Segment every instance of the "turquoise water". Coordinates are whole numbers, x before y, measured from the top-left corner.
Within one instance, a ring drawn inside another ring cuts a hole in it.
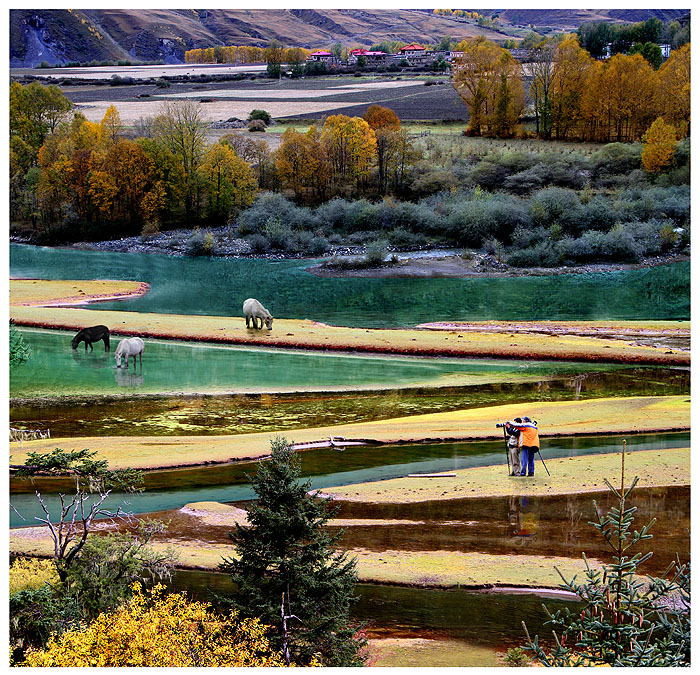
[[[689,292],[690,264],[681,263],[645,269],[584,275],[562,275],[539,277],[468,279],[417,279],[319,278],[305,271],[311,260],[207,259],[128,253],[94,252],[21,245],[10,245],[10,271],[12,276],[51,279],[119,279],[150,282],[152,291],[139,299],[99,304],[101,309],[195,315],[240,315],[244,299],[256,296],[275,316],[292,319],[312,319],[336,325],[375,327],[404,327],[432,321],[469,320],[548,320],[626,319],[637,320],[688,319],[690,314]]]
[[[625,368],[618,366],[557,362],[531,362],[483,359],[430,359],[329,354],[288,350],[232,347],[150,340],[146,340],[142,365],[116,368],[114,353],[117,341],[113,338],[110,353],[105,353],[102,343],[95,344],[93,352],[85,351],[82,345],[74,351],[70,344],[73,333],[22,329],[21,333],[33,354],[26,363],[12,369],[9,394],[14,397],[151,393],[184,393],[307,390],[326,391],[345,388],[381,388],[444,384],[463,385],[486,382],[517,382],[524,377],[543,378],[549,376]]]
[[[343,453],[330,449],[308,450],[300,453],[302,476],[311,479],[312,488],[317,489],[397,478],[413,473],[428,473],[452,471],[472,467],[505,464],[504,442],[498,441],[382,446],[348,447]],[[247,476],[255,473],[256,463],[238,463],[146,474],[146,485],[148,489],[144,493],[125,495],[111,495],[107,502],[113,509],[125,499],[129,505],[127,510],[139,514],[180,508],[188,503],[202,501],[231,502],[252,499],[254,495]],[[607,453],[618,451],[625,437],[629,451],[685,447],[689,445],[689,433],[656,434],[578,438],[555,438],[542,440],[542,454],[545,462],[551,458]],[[12,509],[10,515],[11,527],[34,524],[34,517],[42,514],[34,493],[12,493],[11,503],[25,520]],[[39,488],[50,511],[58,508],[58,497],[47,483]],[[29,487],[25,481],[17,481],[23,491]],[[538,457],[536,472],[544,471]],[[293,432],[286,437],[294,441]]]

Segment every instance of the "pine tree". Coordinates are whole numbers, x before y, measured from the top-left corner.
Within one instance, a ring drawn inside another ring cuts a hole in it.
[[[286,439],[278,437],[271,442],[272,450],[270,460],[259,462],[257,473],[251,480],[258,499],[248,509],[248,526],[237,525],[236,531],[228,533],[236,548],[237,557],[223,559],[219,569],[230,574],[237,590],[227,601],[242,617],[258,617],[263,624],[274,626],[277,634],[270,639],[273,647],[282,651],[287,661],[299,665],[309,665],[316,659],[324,666],[364,666],[365,640],[358,635],[358,627],[349,616],[356,579],[356,560],[336,548],[340,534],[331,535],[323,527],[337,511],[327,501],[308,496],[310,482],[299,482],[300,470],[299,458]]]
[[[639,480],[636,476],[629,487],[625,488],[623,446],[621,487],[618,491],[606,479],[605,483],[618,500],[618,505],[602,516],[593,501],[598,521],[590,523],[601,533],[613,551],[613,563],[602,565],[602,571],[591,568],[584,554],[586,582],[579,584],[575,578],[568,582],[562,575],[563,588],[577,595],[583,602],[583,609],[572,611],[566,608],[553,614],[543,607],[550,618],[545,624],[553,627],[555,647],[547,650],[539,644],[538,635],[532,640],[523,621],[529,650],[542,665],[552,667],[575,666],[690,666],[690,564],[682,565],[679,560],[669,566],[661,578],[649,577],[643,582],[637,574],[638,567],[651,556],[653,552],[637,553],[628,558],[628,551],[641,541],[653,538],[649,531],[656,519],[638,531],[632,529],[636,507],[628,507],[626,501]]]

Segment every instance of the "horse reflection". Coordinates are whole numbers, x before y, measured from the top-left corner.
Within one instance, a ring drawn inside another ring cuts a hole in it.
[[[71,350],[73,360],[82,367],[101,369],[110,367],[109,353],[96,351],[94,352],[84,352],[80,350]]]
[[[144,376],[141,374],[118,368],[115,371],[115,381],[119,387],[141,387],[144,383]]]

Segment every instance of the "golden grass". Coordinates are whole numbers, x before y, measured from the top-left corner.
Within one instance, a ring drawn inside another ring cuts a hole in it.
[[[411,667],[415,668],[430,667],[496,667],[502,665],[499,654],[492,648],[466,643],[460,640],[441,638],[394,638],[368,639],[368,647],[370,655],[369,665],[373,667]]]
[[[467,497],[548,496],[603,491],[607,489],[604,482],[605,477],[615,486],[620,486],[620,453],[601,454],[575,457],[544,459],[551,475],[547,475],[538,457],[534,477],[508,477],[505,464],[457,470],[454,478],[401,478],[322,489],[323,494],[331,495],[337,500],[379,503],[412,503],[431,500],[460,499]],[[630,484],[634,476],[639,476],[639,487],[681,486],[690,484],[690,448],[670,448],[662,450],[642,450],[626,454],[626,485]]]
[[[19,325],[72,330],[98,324],[107,325],[115,332],[154,338],[167,338],[259,346],[436,356],[479,357],[680,365],[689,365],[689,352],[631,344],[618,340],[576,335],[547,335],[509,332],[509,328],[494,324],[492,330],[483,332],[451,330],[393,329],[364,329],[330,326],[307,320],[283,319],[276,318],[273,330],[247,330],[243,317],[194,316],[65,308],[21,307],[12,305],[10,309],[11,318]]]
[[[16,306],[35,306],[65,304],[74,304],[138,296],[147,291],[149,285],[142,282],[130,281],[102,280],[54,280],[50,281],[33,279],[17,279],[10,281],[10,304]]]
[[[688,429],[690,425],[690,401],[684,396],[611,398],[581,401],[523,403],[428,414],[393,419],[290,431],[283,435],[292,442],[307,442],[335,436],[372,439],[387,442],[434,440],[487,439],[499,438],[499,432],[494,424],[523,414],[539,421],[542,434],[551,435],[644,432]],[[271,432],[225,436],[121,437],[83,437],[30,441],[11,443],[12,464],[23,464],[29,451],[47,452],[58,446],[67,450],[88,448],[98,452],[99,458],[107,460],[112,468],[152,469],[259,458],[270,453],[270,441],[278,434]]]

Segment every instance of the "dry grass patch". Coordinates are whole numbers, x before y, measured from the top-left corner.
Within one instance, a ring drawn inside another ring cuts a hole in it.
[[[432,356],[465,356],[528,359],[676,365],[690,365],[690,353],[648,346],[628,344],[620,340],[574,335],[550,335],[504,332],[497,324],[491,332],[446,331],[411,329],[365,329],[329,326],[315,321],[276,318],[273,331],[246,330],[243,317],[198,316],[59,308],[24,307],[11,306],[11,318],[19,325],[75,330],[89,325],[104,324],[114,331],[149,337],[218,342],[250,345]]]
[[[10,283],[10,305],[17,306],[47,306],[70,305],[107,300],[122,299],[136,297],[147,292],[150,285],[143,282],[110,280],[60,280],[12,279]]]
[[[595,455],[550,459],[544,458],[551,475],[547,474],[538,460],[535,477],[508,477],[506,464],[458,470],[455,478],[401,478],[325,489],[321,492],[339,500],[378,503],[405,503],[470,497],[529,496],[548,496],[606,491],[605,477],[614,485],[620,482],[620,453],[607,453]],[[690,484],[690,448],[673,448],[662,450],[645,450],[628,453],[626,457],[627,484],[635,476],[640,476],[639,487],[681,486]]]

